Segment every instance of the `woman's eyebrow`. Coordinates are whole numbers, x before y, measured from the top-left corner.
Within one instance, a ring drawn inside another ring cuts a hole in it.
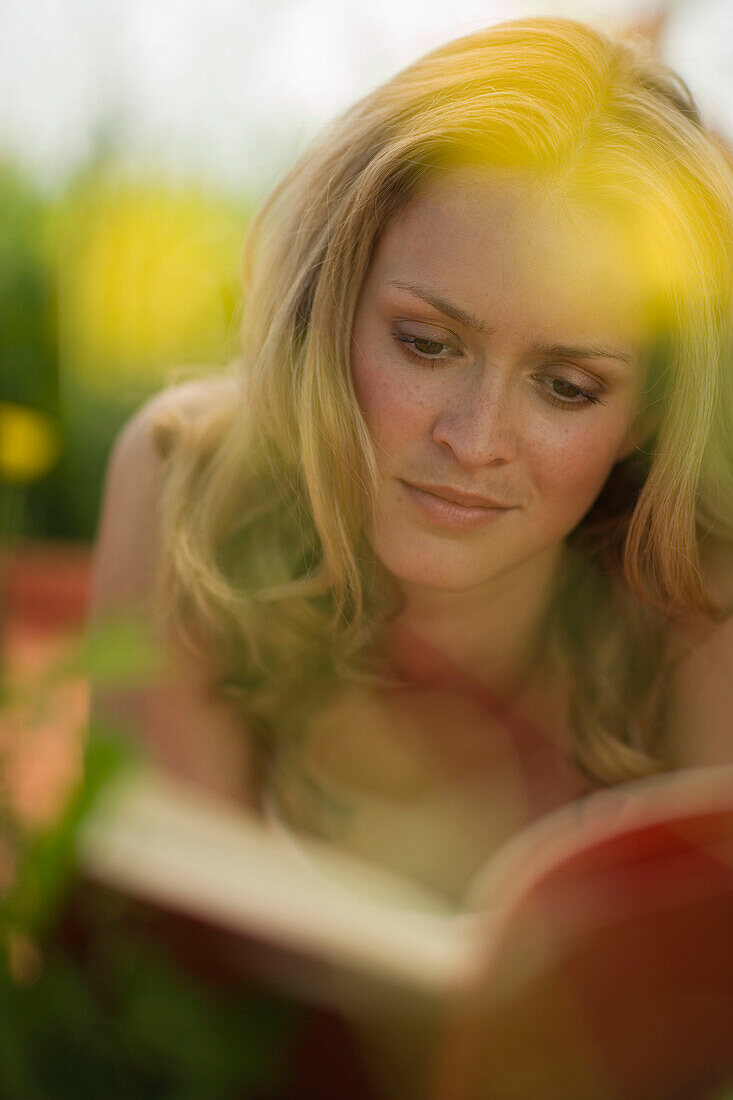
[[[405,290],[423,300],[445,315],[454,319],[466,327],[481,335],[488,335],[493,331],[473,314],[462,309],[424,287],[417,285],[395,280],[391,281],[388,285]]]
[[[571,358],[590,359],[602,358],[607,359],[615,359],[633,366],[634,356],[616,349],[593,345],[532,344],[532,350],[545,355]]]
[[[474,314],[452,303],[425,287],[393,279],[388,285],[405,290],[421,299],[443,314],[452,318],[479,335],[489,335],[494,331]],[[534,343],[531,349],[537,353],[552,356],[583,359],[613,359],[633,365],[634,359],[632,354],[623,352],[617,349],[596,345],[571,345]]]

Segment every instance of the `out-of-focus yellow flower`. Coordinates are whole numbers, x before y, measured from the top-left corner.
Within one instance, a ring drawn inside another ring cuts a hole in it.
[[[176,364],[219,360],[231,354],[231,321],[239,283],[239,260],[246,223],[245,213],[223,198],[212,198],[195,189],[148,184],[112,184],[104,180],[79,194],[64,213],[59,255],[59,301],[63,368],[94,389],[108,392],[126,383],[155,389]]]
[[[39,411],[25,406],[0,401],[0,481],[16,484],[26,484],[42,476],[53,466],[60,452],[60,440],[58,430],[51,418]]]

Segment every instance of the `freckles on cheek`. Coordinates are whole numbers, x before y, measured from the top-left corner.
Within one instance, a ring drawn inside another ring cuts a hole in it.
[[[611,470],[619,443],[614,433],[599,433],[596,427],[587,429],[571,431],[554,440],[546,439],[535,450],[534,472],[536,484],[543,490],[549,492],[563,492],[571,495],[573,491],[589,494],[588,506],[602,486]],[[567,416],[579,416],[583,413],[567,412]]]
[[[352,374],[355,393],[366,423],[373,437],[388,446],[390,440],[399,441],[410,436],[418,423],[424,419],[423,402],[410,385],[395,379],[389,372],[363,364],[355,364]]]
[[[355,370],[353,374],[353,384],[358,403],[365,421],[373,437],[378,438],[380,435],[385,413],[385,397],[382,387],[372,378],[365,373]]]

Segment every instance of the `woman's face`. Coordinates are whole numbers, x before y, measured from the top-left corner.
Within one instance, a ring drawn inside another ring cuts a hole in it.
[[[357,304],[352,337],[351,368],[356,395],[377,451],[379,481],[370,538],[380,561],[401,582],[446,591],[464,591],[510,580],[508,574],[545,567],[556,558],[564,540],[593,504],[614,465],[642,441],[641,426],[633,423],[642,396],[648,335],[641,295],[615,238],[601,222],[543,193],[528,177],[463,169],[449,172],[427,184],[389,224],[380,238]]]

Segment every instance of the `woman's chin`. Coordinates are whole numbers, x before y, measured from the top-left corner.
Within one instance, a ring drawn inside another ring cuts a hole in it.
[[[481,587],[503,572],[506,564],[497,562],[477,563],[475,559],[467,561],[460,555],[447,552],[439,553],[421,546],[415,546],[411,552],[409,547],[402,545],[393,549],[375,547],[376,553],[383,565],[399,584],[446,592],[462,592]]]

